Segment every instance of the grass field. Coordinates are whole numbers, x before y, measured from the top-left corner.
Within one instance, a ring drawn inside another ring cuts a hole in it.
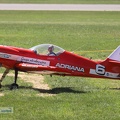
[[[40,3],[55,4],[120,4],[120,1],[118,0],[0,0],[0,3]]]
[[[19,76],[18,83],[20,86],[19,90],[11,91],[9,90],[9,86],[13,81],[13,76],[8,76],[3,83],[3,86],[0,92],[5,95],[0,97],[0,107],[13,107],[13,113],[4,114],[0,112],[0,119],[3,120],[42,120],[92,120],[118,120],[120,117],[120,96],[119,92],[120,88],[120,83],[119,81],[99,79],[82,78],[78,77],[63,77],[53,76],[52,78],[48,76],[44,76],[44,82],[49,84],[50,90],[43,88],[38,89],[33,88],[31,83],[24,82]],[[15,46],[20,47],[29,48],[35,45],[43,43],[52,43],[64,48],[65,49],[82,55],[86,57],[91,57],[94,59],[105,59],[120,43],[120,12],[57,12],[39,11],[35,12],[31,11],[0,11],[0,44]],[[50,94],[54,96],[38,96],[39,93]],[[98,51],[100,50],[108,50],[106,51]],[[37,77],[41,77],[38,74]],[[3,70],[1,68],[1,73]]]

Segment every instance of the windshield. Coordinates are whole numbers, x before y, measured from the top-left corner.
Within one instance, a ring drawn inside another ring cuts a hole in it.
[[[36,54],[42,55],[55,56],[57,56],[64,52],[65,50],[55,45],[49,44],[43,44],[35,46],[29,49],[33,50]]]

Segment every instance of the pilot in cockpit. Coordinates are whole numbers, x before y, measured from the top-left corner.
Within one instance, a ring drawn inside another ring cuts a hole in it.
[[[57,55],[53,52],[54,50],[54,46],[52,45],[51,44],[48,48],[48,52],[50,52],[46,55],[51,56],[55,56]]]

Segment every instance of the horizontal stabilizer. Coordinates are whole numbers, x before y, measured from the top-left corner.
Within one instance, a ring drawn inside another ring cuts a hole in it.
[[[110,60],[109,63],[110,63],[114,65],[120,66],[120,62]]]

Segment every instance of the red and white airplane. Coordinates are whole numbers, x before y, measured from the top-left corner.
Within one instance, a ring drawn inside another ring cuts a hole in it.
[[[11,89],[18,88],[17,79],[18,75],[18,71],[35,73],[46,74],[54,75],[69,76],[76,76],[85,77],[100,78],[119,79],[120,79],[120,46],[111,54],[105,60],[101,61],[94,61],[90,59],[83,57],[67,51],[55,45],[47,44],[40,44],[42,45],[38,45],[29,49],[20,48],[16,47],[0,45],[0,62],[1,66],[6,68],[5,72],[4,72],[0,81],[0,87],[2,81],[10,70],[14,70],[15,72],[15,78],[14,82],[11,86]]]

